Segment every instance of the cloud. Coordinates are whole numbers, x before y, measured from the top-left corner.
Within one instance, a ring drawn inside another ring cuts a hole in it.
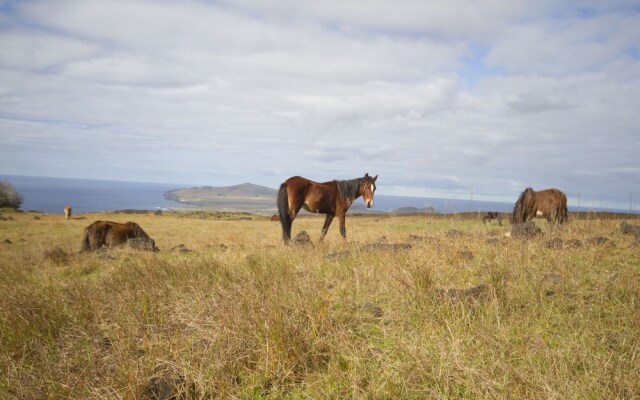
[[[637,137],[640,82],[640,12],[633,2],[559,4],[549,1],[492,1],[474,4],[464,1],[375,1],[364,3],[349,0],[308,3],[285,0],[255,3],[243,0],[205,1],[36,1],[11,3],[0,15],[7,27],[0,30],[0,168],[7,173],[182,182],[219,185],[250,181],[275,187],[289,175],[305,175],[316,180],[357,177],[366,172],[381,175],[380,192],[458,194],[473,191],[477,199],[516,196],[524,186],[556,186],[584,196],[628,196],[629,188],[640,187],[640,181],[633,169],[640,146]]]

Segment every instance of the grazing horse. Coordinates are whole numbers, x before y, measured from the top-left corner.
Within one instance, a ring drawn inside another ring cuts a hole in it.
[[[64,212],[66,220],[69,220],[72,214],[72,209],[71,205],[66,205],[64,208]]]
[[[370,177],[367,172],[364,177],[350,180],[338,181],[334,180],[329,182],[319,183],[297,176],[292,177],[281,184],[278,194],[277,201],[284,242],[289,243],[291,236],[291,224],[302,207],[308,212],[326,214],[325,222],[321,232],[320,242],[324,238],[333,219],[337,215],[339,219],[341,236],[346,240],[345,216],[349,208],[358,197],[362,196],[367,208],[372,208],[374,201],[374,195],[377,177]]]
[[[566,222],[568,218],[567,201],[566,195],[561,191],[554,188],[535,192],[531,187],[527,187],[521,194],[514,206],[513,213],[513,223],[521,223],[530,221],[535,217],[546,217],[549,222],[554,221],[560,224]]]
[[[156,250],[155,243],[137,223],[133,222],[119,223],[107,221],[96,221],[85,228],[82,243],[81,252],[90,251],[95,251],[104,246],[110,247],[127,243],[127,240],[135,238],[148,240],[151,244],[150,247]]]
[[[498,212],[487,212],[483,218],[483,224],[486,224],[487,221],[491,222],[491,220],[496,220],[499,226],[501,226],[502,218],[502,213]]]

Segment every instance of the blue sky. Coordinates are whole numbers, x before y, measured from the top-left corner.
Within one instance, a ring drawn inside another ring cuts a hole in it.
[[[539,189],[556,186],[566,192],[571,204],[586,204],[628,207],[630,196],[640,198],[640,12],[638,1],[422,1],[412,0],[384,1],[328,0],[323,2],[226,0],[214,1],[0,1],[0,174],[165,182],[219,186],[248,182],[274,187],[291,175],[303,175],[315,180],[348,179],[368,173],[379,174],[379,193],[434,197],[513,201],[526,185]]]

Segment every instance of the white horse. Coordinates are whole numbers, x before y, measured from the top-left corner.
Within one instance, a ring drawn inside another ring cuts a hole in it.
[[[64,212],[66,220],[69,220],[72,214],[72,207],[70,205],[66,205],[64,208]]]

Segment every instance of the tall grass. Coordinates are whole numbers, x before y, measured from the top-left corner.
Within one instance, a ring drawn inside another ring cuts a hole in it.
[[[632,239],[620,234],[615,221],[595,219],[576,220],[556,231],[540,222],[545,237],[522,242],[502,237],[509,227],[483,226],[479,220],[416,216],[400,217],[350,217],[347,221],[350,243],[343,243],[335,226],[322,245],[305,247],[281,246],[279,223],[256,217],[251,220],[234,220],[178,215],[86,215],[68,222],[60,216],[15,213],[12,220],[0,221],[0,241],[10,238],[11,244],[0,243],[0,398],[38,398],[127,399],[163,397],[280,399],[289,398],[632,398],[640,397],[640,254]],[[137,221],[164,251],[153,253],[117,249],[95,254],[77,254],[83,227],[98,219]],[[389,243],[406,243],[413,234],[411,250],[363,250],[363,245],[385,239]],[[323,219],[311,217],[295,221],[294,232],[305,229],[316,239]],[[545,245],[550,238],[579,239],[583,246],[554,249]],[[586,241],[595,236],[608,237],[609,243],[588,245]],[[192,252],[169,251],[181,243]]]

